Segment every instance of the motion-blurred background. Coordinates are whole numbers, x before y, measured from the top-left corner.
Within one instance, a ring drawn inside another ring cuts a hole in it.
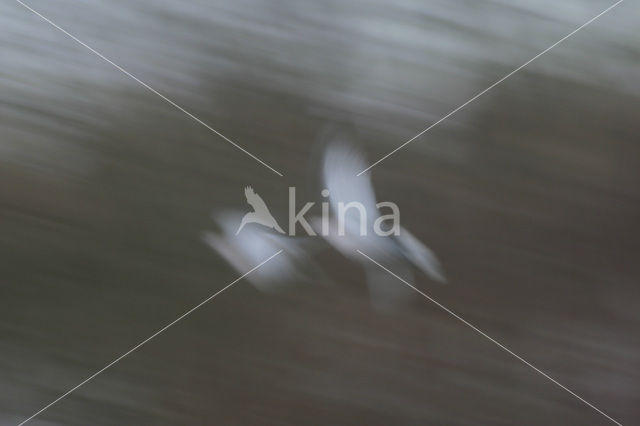
[[[318,134],[328,125],[348,127],[373,162],[612,4],[604,0],[537,1],[219,0],[56,1],[30,0],[29,5],[285,174],[281,179],[12,0],[1,0],[0,11],[0,423],[15,425],[188,309],[240,275],[199,240],[200,231],[214,227],[209,214],[223,208],[246,208],[242,188],[252,184],[280,219],[286,217],[287,186],[298,186],[300,200],[317,198]],[[438,253],[450,282],[440,287],[421,276],[414,284],[621,422],[634,425],[640,418],[640,178],[640,81],[640,4],[628,0],[372,170],[379,199],[396,201],[402,212],[402,223]],[[611,424],[608,420],[422,298],[399,312],[377,312],[369,303],[361,268],[329,251],[318,257],[329,276],[324,284],[296,286],[279,294],[263,294],[243,281],[30,422],[35,425],[419,425],[582,425]],[[390,277],[388,285],[404,285]]]

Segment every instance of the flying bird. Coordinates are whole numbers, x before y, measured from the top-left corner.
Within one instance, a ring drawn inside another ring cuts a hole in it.
[[[355,250],[360,250],[406,280],[411,279],[412,273],[411,265],[419,269],[434,281],[442,283],[446,281],[441,265],[434,253],[416,237],[403,227],[399,227],[399,235],[380,236],[373,232],[375,220],[380,217],[372,184],[368,174],[355,176],[367,166],[364,156],[348,141],[336,139],[326,147],[322,168],[322,180],[329,193],[330,204],[334,218],[339,216],[338,203],[358,202],[364,206],[366,213],[366,235],[361,235],[360,215],[356,209],[348,209],[345,215],[344,235],[339,235],[336,220],[330,222],[329,231],[325,238],[328,243],[348,258],[360,263],[364,267],[371,300],[374,306],[383,309],[392,308],[410,296],[412,291],[405,286],[398,286],[386,272],[360,254]],[[316,218],[312,220],[316,229],[320,227],[320,219]]]
[[[263,199],[255,192],[251,186],[247,186],[244,191],[247,202],[255,210],[252,212],[246,213],[242,219],[241,223],[235,235],[238,235],[245,225],[251,223],[257,223],[276,230],[283,235],[284,232],[271,214]]]
[[[202,240],[236,269],[240,274],[246,272],[278,251],[283,250],[281,254],[254,271],[246,277],[257,289],[267,292],[275,291],[286,286],[292,282],[308,281],[316,277],[323,276],[316,269],[315,264],[310,257],[309,252],[311,246],[307,240],[279,235],[261,227],[249,227],[240,235],[234,234],[235,227],[240,219],[242,212],[228,211],[211,216],[219,227],[219,232],[206,231],[202,233]]]

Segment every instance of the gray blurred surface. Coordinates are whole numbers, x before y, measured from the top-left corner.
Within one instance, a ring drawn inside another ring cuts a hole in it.
[[[328,125],[348,126],[374,161],[610,5],[604,1],[397,1],[190,1],[37,1],[27,3],[285,174],[282,179],[208,131],[16,3],[0,2],[0,424],[16,424],[239,275],[198,240],[201,230],[213,228],[209,213],[224,208],[245,208],[241,189],[250,183],[267,200],[278,218],[286,217],[287,186],[298,186],[300,199],[316,198],[317,135]],[[451,283],[441,288],[422,277],[414,284],[624,424],[640,420],[640,263],[640,159],[639,132],[640,6],[627,1],[371,171],[380,199],[394,200],[402,210],[402,223],[436,250]],[[381,313],[371,309],[360,268],[330,251],[317,256],[330,276],[324,284],[299,286],[278,294],[262,294],[243,281],[32,421],[34,425],[196,424],[271,425],[486,424],[523,425],[610,424],[605,418],[420,297],[401,312]],[[390,277],[388,285],[404,285]]]

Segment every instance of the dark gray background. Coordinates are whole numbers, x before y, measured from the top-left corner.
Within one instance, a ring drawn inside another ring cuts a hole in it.
[[[612,4],[606,1],[291,1],[30,1],[30,5],[284,173],[281,179],[17,4],[7,0],[0,7],[0,424],[18,423],[182,313],[240,275],[199,241],[200,231],[214,228],[208,214],[223,208],[245,208],[242,187],[253,184],[281,221],[286,217],[287,186],[297,185],[300,199],[317,199],[318,134],[329,124],[349,128],[372,162]],[[637,2],[627,1],[371,171],[379,197],[399,204],[404,225],[436,251],[449,277],[449,286],[437,286],[419,275],[414,284],[624,424],[640,419],[639,171],[638,116],[640,50]],[[421,297],[399,312],[383,313],[371,309],[360,267],[329,251],[317,257],[329,275],[326,285],[301,285],[279,294],[262,294],[243,281],[32,421],[34,425],[198,424],[271,425],[483,424],[552,425],[610,424],[608,420]],[[404,285],[390,277],[388,285]]]

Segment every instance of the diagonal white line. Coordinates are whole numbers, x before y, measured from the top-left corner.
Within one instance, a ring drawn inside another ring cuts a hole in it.
[[[135,351],[148,342],[174,325],[217,296],[242,279],[284,251],[280,250],[274,254],[215,293],[184,313],[136,345],[84,380],[39,410],[29,417],[17,425],[20,426],[25,424],[79,388],[112,366]]]
[[[165,101],[191,118],[237,148],[281,177],[284,175],[259,158],[228,138],[212,127],[167,97],[126,70],[67,31],[20,0],[14,0],[19,4],[33,13],[66,35],[70,38],[113,66],[120,71],[147,89],[161,98]]]
[[[360,254],[411,288],[446,312],[454,317],[481,335],[489,340],[500,348],[540,374],[581,401],[617,425],[622,426],[622,424],[568,388],[544,372],[509,349],[499,342],[440,303],[379,263],[361,251],[355,250]]]
[[[366,172],[427,132],[448,118],[492,89],[534,61],[540,57],[596,20],[624,1],[625,0],[618,0],[618,1],[565,36],[532,58],[524,63],[483,90],[459,106],[454,109],[410,139],[405,142],[382,157],[368,167],[357,174],[359,176]]]

